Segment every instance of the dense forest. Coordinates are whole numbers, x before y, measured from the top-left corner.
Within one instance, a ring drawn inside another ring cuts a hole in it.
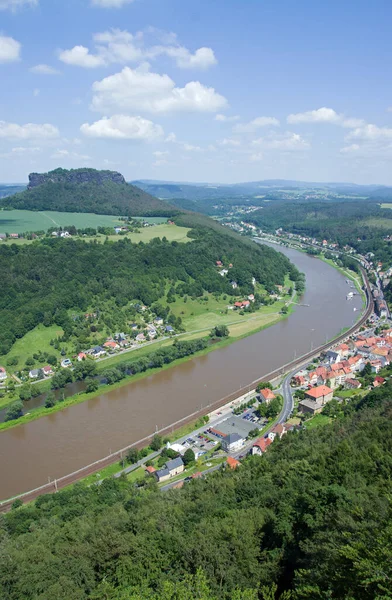
[[[365,201],[359,202],[345,201],[347,202],[308,202],[304,203],[292,202],[278,202],[273,205],[267,205],[262,209],[253,213],[249,219],[265,231],[274,231],[279,228],[305,236],[337,242],[341,246],[348,244],[361,253],[373,252],[380,261],[387,263],[392,263],[392,242],[384,240],[392,232],[392,210],[380,208],[379,204]]]
[[[162,299],[170,301],[177,294],[200,298],[204,291],[221,294],[239,295],[253,292],[252,278],[269,290],[275,289],[275,285],[284,283],[285,275],[289,273],[293,281],[302,281],[301,275],[285,256],[266,246],[259,246],[251,242],[245,243],[237,236],[229,235],[216,224],[217,229],[197,226],[189,232],[192,242],[181,244],[157,238],[148,243],[134,244],[127,238],[114,242],[97,243],[71,239],[46,239],[22,246],[10,245],[0,247],[0,309],[2,313],[2,327],[0,333],[0,354],[7,353],[16,339],[21,337],[40,323],[48,326],[54,324],[61,326],[65,332],[72,330],[70,310],[85,313],[99,302],[113,299],[119,308],[127,305],[132,301],[138,301],[148,306]],[[231,262],[230,279],[220,276],[215,262],[219,260],[228,266]],[[234,291],[230,283],[234,279],[239,287]]]
[[[16,508],[0,518],[0,596],[4,600],[306,600],[371,600],[391,598],[392,566],[390,552],[392,541],[391,513],[392,475],[392,387],[390,383],[373,391],[363,399],[354,398],[344,406],[342,415],[333,423],[320,428],[289,433],[273,445],[263,457],[248,457],[236,471],[223,469],[204,480],[195,480],[182,489],[162,493],[151,480],[141,489],[123,479],[107,479],[102,485],[89,487],[79,484],[55,495],[43,496],[27,507]]]
[[[77,169],[69,171],[62,169],[57,169],[47,174],[30,174],[30,181],[34,182],[29,188],[19,193],[0,199],[0,207],[7,208],[29,210],[47,210],[67,212],[80,212],[128,216],[174,216],[179,210],[154,197],[135,186],[126,183],[120,174],[113,173],[112,177],[104,175],[111,172],[89,169]]]

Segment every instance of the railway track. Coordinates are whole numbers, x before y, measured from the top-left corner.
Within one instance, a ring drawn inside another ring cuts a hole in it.
[[[243,387],[229,395],[181,420],[158,431],[161,436],[172,432],[174,427],[183,426],[225,405],[243,395],[250,389],[254,389],[259,383],[275,379],[313,359],[321,353],[341,342],[353,334],[367,321],[374,309],[374,305],[369,282],[365,271],[361,266],[361,270],[366,296],[366,310],[360,319],[351,328],[325,344],[267,374]],[[143,448],[151,441],[153,434],[120,450],[75,472],[55,480],[36,489],[17,496],[9,500],[0,502],[0,513],[8,512],[12,507],[13,502],[18,499],[25,503],[32,501],[41,495],[55,492],[76,482],[122,459],[125,453],[131,448]]]

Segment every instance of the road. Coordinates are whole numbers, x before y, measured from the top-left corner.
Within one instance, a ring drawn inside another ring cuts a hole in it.
[[[357,323],[344,333],[339,335],[335,339],[270,373],[262,378],[252,382],[226,397],[219,400],[212,405],[194,413],[185,419],[181,419],[181,425],[198,418],[227,405],[255,388],[259,383],[272,380],[289,371],[298,370],[321,353],[344,341],[365,323],[374,310],[374,305],[369,284],[365,270],[361,267],[366,290],[367,307],[364,313]],[[121,459],[126,452],[132,447],[144,447],[151,441],[152,435],[110,455],[77,471],[36,489],[18,496],[23,502],[29,502],[46,493],[52,493],[92,474]],[[0,513],[9,511],[15,498],[0,502]],[[159,433],[164,436],[172,432],[174,426],[180,426],[180,422],[164,428]],[[290,396],[285,404],[279,418],[283,418],[284,412],[291,403]]]

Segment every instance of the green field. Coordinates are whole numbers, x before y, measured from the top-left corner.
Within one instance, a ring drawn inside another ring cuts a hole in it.
[[[388,209],[392,209],[392,203],[383,203],[382,205],[381,203],[381,208]]]
[[[380,229],[392,230],[392,219],[384,218],[386,219],[374,217],[372,218],[364,219],[363,224],[373,228]]]
[[[167,222],[150,227],[142,228],[139,233],[131,233],[124,235],[116,235],[108,236],[109,240],[114,241],[118,241],[125,237],[129,238],[133,243],[137,243],[141,241],[147,243],[153,239],[158,237],[161,238],[166,237],[168,241],[189,242],[192,240],[186,236],[190,230],[189,228],[174,226],[176,225],[168,225]],[[103,234],[98,237],[87,238],[83,238],[87,240],[92,240],[97,239],[102,242],[107,238]]]
[[[73,225],[77,228],[84,228],[89,227],[96,228],[99,226],[114,227],[123,224],[117,216],[105,215],[99,215],[91,213],[79,213],[48,211],[42,212],[19,210],[0,210],[0,233],[19,233],[41,231],[46,231],[52,227],[65,227]],[[167,219],[160,217],[148,217],[143,220],[152,223],[165,223]]]
[[[27,358],[40,351],[55,355],[59,360],[61,357],[60,351],[54,349],[50,344],[50,340],[63,336],[63,331],[60,327],[55,325],[48,327],[40,324],[20,339],[16,341],[7,355],[0,356],[0,365],[4,367],[9,374],[19,370],[25,366],[25,362]],[[13,357],[18,357],[18,364],[14,366],[7,366],[7,361]],[[35,368],[39,366],[46,366],[37,364]]]

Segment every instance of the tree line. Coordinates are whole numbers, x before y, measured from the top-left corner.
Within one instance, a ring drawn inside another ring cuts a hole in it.
[[[248,457],[237,470],[224,469],[176,490],[163,494],[149,477],[142,488],[137,488],[125,478],[105,480],[101,485],[88,487],[81,483],[56,494],[43,496],[29,506],[16,508],[0,518],[0,597],[5,600],[94,600],[258,600],[324,600],[328,598],[372,600],[390,597],[392,570],[390,551],[392,536],[392,405],[391,382],[360,399],[355,398],[345,406],[336,421],[323,427],[290,433],[276,440],[263,457]]]

